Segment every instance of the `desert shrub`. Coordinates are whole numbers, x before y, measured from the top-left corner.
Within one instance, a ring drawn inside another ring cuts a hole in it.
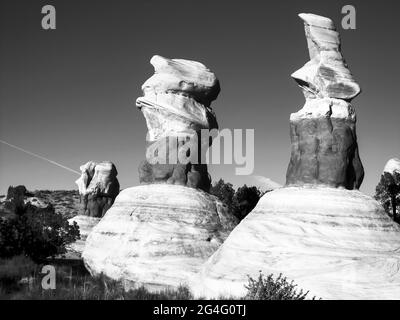
[[[386,172],[382,174],[381,179],[376,188],[375,199],[379,201],[382,205],[387,213],[395,222],[400,223],[400,216],[399,218],[400,210],[400,173],[396,172],[392,174]]]
[[[287,279],[280,274],[275,280],[272,274],[268,275],[265,279],[261,271],[257,279],[254,279],[249,276],[248,279],[248,284],[249,285],[245,286],[248,291],[244,298],[247,300],[305,300],[309,291],[305,292],[301,289],[300,291],[296,291],[297,286],[293,282],[288,282]]]
[[[37,265],[29,258],[25,256],[21,255],[20,256],[16,256],[10,259],[0,259],[0,286],[3,291],[10,291],[14,290],[18,287],[18,283],[21,279],[32,276],[37,270]]]
[[[256,186],[248,187],[246,184],[237,190],[234,196],[233,201],[235,209],[234,214],[239,220],[244,219],[255,207],[260,199],[262,193]]]
[[[39,261],[47,257],[66,253],[66,245],[75,241],[79,238],[79,228],[77,224],[70,225],[67,219],[60,214],[57,214],[51,205],[45,208],[39,208],[30,204],[28,204],[20,208],[15,218],[11,219],[0,219],[0,258],[16,256],[17,255],[26,255],[36,261]]]
[[[122,283],[108,278],[104,276],[93,277],[76,268],[60,265],[56,266],[56,288],[53,290],[44,290],[41,285],[43,275],[39,271],[41,266],[36,265],[36,272],[30,273],[31,277],[31,281],[21,283],[20,278],[29,276],[28,272],[19,272],[13,279],[13,285],[5,287],[0,285],[0,299],[37,300],[167,300],[186,300],[194,298],[187,287],[180,287],[175,290],[164,290],[157,292],[149,292],[146,288],[142,287],[128,291],[125,291]],[[12,266],[16,262],[10,262]]]

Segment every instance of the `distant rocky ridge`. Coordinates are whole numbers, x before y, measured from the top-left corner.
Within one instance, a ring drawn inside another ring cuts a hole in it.
[[[24,197],[24,202],[25,204],[29,202],[33,205],[44,208],[51,204],[55,209],[56,212],[59,213],[68,218],[71,218],[79,214],[80,210],[80,198],[78,190],[41,190],[29,191],[24,187],[26,191]],[[0,196],[0,211],[4,211],[4,205],[7,197],[7,195]]]

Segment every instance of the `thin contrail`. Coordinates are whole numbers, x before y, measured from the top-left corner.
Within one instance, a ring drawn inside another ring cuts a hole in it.
[[[46,161],[51,163],[57,166],[65,169],[76,174],[81,175],[81,173],[65,166],[56,162],[39,155],[24,149],[14,145],[2,140],[0,140],[0,143],[2,143],[13,148],[23,152],[30,155]]]

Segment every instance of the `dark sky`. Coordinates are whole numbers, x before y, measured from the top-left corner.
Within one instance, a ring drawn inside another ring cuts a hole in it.
[[[304,96],[289,75],[309,60],[303,26],[296,14],[306,12],[327,16],[334,20],[341,34],[343,54],[364,92],[353,101],[358,117],[358,134],[360,153],[366,172],[362,190],[371,195],[387,160],[400,154],[400,106],[399,102],[400,46],[400,6],[394,1],[272,1],[193,1],[189,0],[149,1],[65,1],[2,0],[0,6],[0,138],[75,169],[88,160],[112,160],[117,166],[122,187],[138,185],[137,166],[144,157],[146,127],[142,113],[135,108],[135,99],[141,95],[140,85],[154,72],[148,60],[156,53],[171,58],[185,58],[202,62],[215,72],[221,83],[222,92],[213,105],[221,128],[255,128],[255,174],[268,177],[283,184],[290,155],[289,115],[304,106]],[[72,189],[77,175],[0,144],[0,194],[10,185],[24,184],[30,189]],[[57,29],[52,31],[41,30],[41,7],[46,4],[55,5],[57,12]],[[341,9],[346,4],[353,4],[357,11],[357,30],[340,29]],[[241,184],[241,176],[235,176],[234,165],[211,165],[210,170],[214,180],[221,177],[236,184]]]

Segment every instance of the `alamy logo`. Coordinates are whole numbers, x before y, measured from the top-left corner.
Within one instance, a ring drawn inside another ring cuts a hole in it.
[[[151,145],[147,148],[146,155],[147,161],[151,164],[186,164],[190,163],[195,164],[236,164],[242,167],[236,168],[236,175],[249,175],[253,173],[254,167],[254,129],[246,129],[243,133],[243,129],[236,129],[232,130],[228,129],[219,130],[215,129],[203,129],[198,132],[188,129],[184,133],[180,133],[179,136],[171,136],[165,137],[156,141],[151,141],[147,135],[147,140]],[[212,146],[209,145],[212,140]]]
[[[356,28],[356,10],[354,6],[352,5],[344,5],[342,9],[341,13],[346,15],[342,18],[341,25],[344,30],[348,30],[350,29],[355,30]]]
[[[45,275],[44,276],[41,283],[43,290],[52,290],[56,289],[56,271],[54,266],[48,265],[44,265],[41,271],[41,273]]]
[[[46,15],[44,16],[43,17],[41,23],[42,28],[45,30],[55,30],[56,28],[56,10],[54,6],[50,5],[46,5],[42,7],[41,13]]]

